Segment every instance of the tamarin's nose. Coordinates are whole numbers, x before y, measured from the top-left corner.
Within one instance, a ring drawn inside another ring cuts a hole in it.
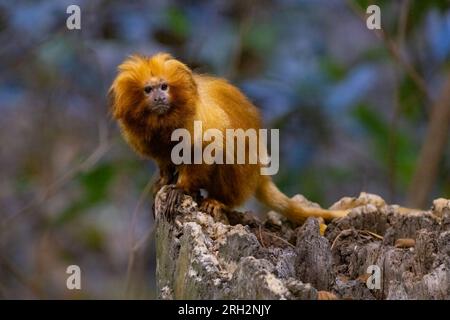
[[[163,96],[157,96],[154,98],[154,102],[160,103],[165,102],[166,102],[166,98]]]

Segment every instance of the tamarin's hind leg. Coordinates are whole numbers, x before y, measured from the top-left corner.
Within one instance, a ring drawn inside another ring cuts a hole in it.
[[[176,184],[170,190],[167,195],[165,214],[169,216],[173,216],[177,211],[177,207],[181,205],[181,202],[185,194],[195,197],[198,197],[200,190],[204,184],[204,180],[208,178],[209,168],[208,166],[198,165],[187,165],[183,166],[177,167],[178,171],[176,178]]]
[[[246,165],[238,164],[232,165],[224,164],[218,165],[212,167],[208,179],[203,186],[208,191],[208,197],[201,202],[200,210],[211,215],[217,220],[224,220],[224,214],[227,209],[231,209],[240,205],[246,201],[255,191],[258,175],[258,166],[254,165]]]
[[[205,188],[208,192],[208,197],[216,200],[224,204],[230,208],[234,208],[240,206],[254,194],[259,177],[259,167],[256,165],[251,165],[235,164],[233,165],[227,164],[217,165],[213,168],[211,174],[212,178],[210,178]]]

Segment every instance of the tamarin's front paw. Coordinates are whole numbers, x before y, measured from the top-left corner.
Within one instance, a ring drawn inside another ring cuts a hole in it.
[[[202,200],[199,210],[210,215],[214,218],[215,221],[219,221],[228,224],[228,220],[225,214],[224,209],[226,209],[226,206],[222,203],[214,199],[208,198]]]
[[[167,195],[165,206],[165,211],[163,212],[164,218],[165,216],[168,221],[173,221],[178,211],[177,209],[181,204],[184,195],[183,190],[180,189],[175,187],[173,187],[168,190]]]

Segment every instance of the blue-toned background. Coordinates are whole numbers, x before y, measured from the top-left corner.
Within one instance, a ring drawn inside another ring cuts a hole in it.
[[[388,201],[405,204],[412,187],[411,183],[433,106],[449,76],[450,42],[450,6],[447,0],[375,1],[381,8],[384,38],[367,29],[364,14],[369,1],[320,0],[138,1],[0,1],[0,298],[154,298],[154,254],[152,240],[151,200],[144,191],[155,170],[151,163],[138,158],[123,141],[109,116],[106,95],[119,63],[128,55],[136,52],[150,55],[159,51],[168,51],[197,70],[225,77],[240,87],[261,110],[267,127],[280,129],[281,139],[280,172],[274,179],[283,191],[290,195],[300,193],[326,207],[343,196],[357,195],[361,191],[377,193]],[[426,206],[433,197],[450,197],[450,148],[447,140]],[[80,265],[82,272],[82,291],[66,290],[66,267],[72,264]],[[72,3],[81,7],[81,30],[68,30],[66,9]],[[247,206],[262,214],[266,210],[250,202]]]

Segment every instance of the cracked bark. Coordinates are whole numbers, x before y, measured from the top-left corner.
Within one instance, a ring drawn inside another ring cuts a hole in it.
[[[430,210],[404,214],[400,213],[398,206],[386,205],[381,197],[363,193],[357,198],[343,198],[331,207],[338,208],[355,207],[347,217],[331,222],[326,229],[324,236],[320,235],[319,220],[310,217],[302,226],[296,226],[274,212],[269,212],[265,221],[259,221],[252,213],[224,212],[225,217],[212,217],[199,211],[197,203],[190,196],[185,196],[175,215],[175,219],[170,221],[164,216],[168,187],[164,187],[155,200],[157,268],[157,288],[160,299],[324,299],[328,298],[349,299],[450,299],[450,200],[441,199],[435,200]],[[367,269],[371,264],[381,268],[381,288],[370,290],[366,284],[368,278]],[[296,196],[296,200],[315,206],[300,196]]]

